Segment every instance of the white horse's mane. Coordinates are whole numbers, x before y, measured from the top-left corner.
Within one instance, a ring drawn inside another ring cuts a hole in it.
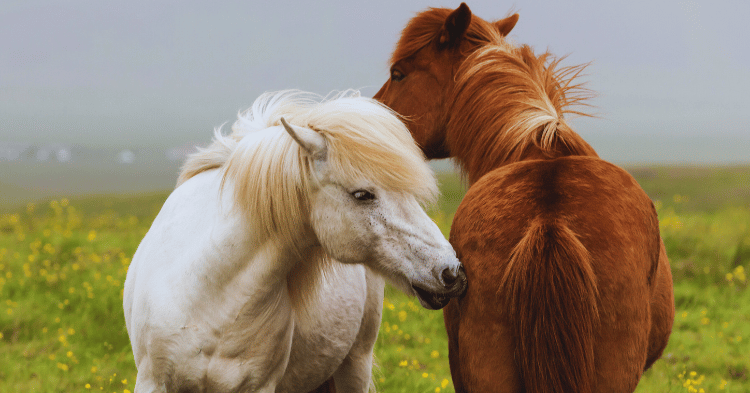
[[[213,144],[189,156],[181,171],[177,186],[199,173],[212,169],[223,169],[223,189],[231,183],[236,208],[248,214],[258,234],[282,239],[293,245],[299,237],[299,232],[309,221],[310,170],[313,164],[290,135],[281,128],[276,132],[260,132],[272,126],[279,126],[281,116],[290,124],[315,130],[325,137],[328,146],[327,162],[332,171],[347,180],[367,179],[383,189],[411,194],[423,202],[432,202],[437,194],[435,178],[423,155],[405,126],[393,111],[373,99],[358,96],[360,92],[349,90],[327,98],[310,93],[291,90],[262,94],[247,111],[240,113],[230,135],[223,135],[220,128],[215,130]],[[295,249],[300,255],[310,256],[310,250]],[[311,263],[302,269],[315,270]]]

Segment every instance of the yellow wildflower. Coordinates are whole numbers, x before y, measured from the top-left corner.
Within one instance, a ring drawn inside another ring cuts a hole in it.
[[[733,272],[735,277],[739,282],[744,283],[746,279],[743,266],[737,266]]]

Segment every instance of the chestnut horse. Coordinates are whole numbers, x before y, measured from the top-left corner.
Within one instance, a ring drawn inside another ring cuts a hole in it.
[[[674,301],[670,267],[660,236],[656,211],[650,199],[626,171],[599,158],[592,147],[573,131],[563,116],[589,96],[576,80],[583,66],[559,67],[560,60],[547,53],[537,57],[529,46],[515,46],[504,39],[517,22],[517,14],[492,23],[473,16],[465,3],[456,9],[429,9],[419,14],[407,24],[393,54],[390,78],[375,96],[403,116],[414,137],[429,158],[454,157],[471,184],[454,218],[449,238],[464,266],[469,284],[466,296],[451,301],[444,311],[452,376],[457,392],[633,392],[643,372],[660,357],[668,341],[674,317]]]

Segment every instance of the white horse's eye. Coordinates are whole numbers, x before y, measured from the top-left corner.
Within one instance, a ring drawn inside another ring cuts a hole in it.
[[[351,195],[356,199],[359,201],[367,201],[374,200],[376,196],[372,193],[366,190],[357,190],[351,193]]]

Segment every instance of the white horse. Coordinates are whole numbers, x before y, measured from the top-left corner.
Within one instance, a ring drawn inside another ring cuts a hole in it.
[[[372,353],[382,314],[384,277],[407,294],[416,295],[425,308],[437,309],[466,290],[466,278],[453,249],[419,204],[436,196],[435,178],[403,123],[388,109],[373,100],[349,93],[325,101],[297,91],[263,95],[236,121],[231,135],[223,137],[218,129],[212,146],[189,157],[178,182],[135,254],[129,268],[124,291],[125,318],[138,371],[135,392],[308,392],[330,382],[338,392],[366,392],[371,382]]]

